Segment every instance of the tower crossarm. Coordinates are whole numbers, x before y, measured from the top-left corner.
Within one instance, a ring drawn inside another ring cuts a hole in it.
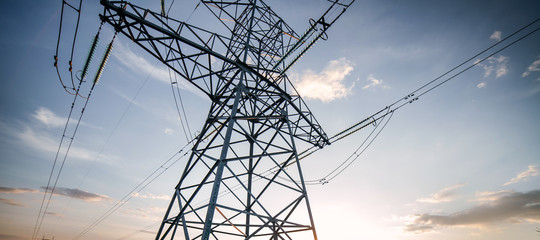
[[[223,24],[232,34],[232,39],[235,44],[237,51],[243,51],[244,41],[250,41],[249,46],[252,48],[250,57],[259,60],[258,64],[269,71],[276,72],[283,74],[295,63],[320,39],[326,40],[328,38],[327,31],[348,8],[353,4],[355,0],[326,0],[331,4],[322,15],[316,20],[310,18],[309,26],[303,34],[299,35],[288,25],[268,6],[262,0],[236,0],[232,1],[212,0],[200,0]],[[249,12],[254,12],[253,16],[256,16],[256,29],[246,29],[252,16]],[[250,32],[250,38],[246,38],[246,32]],[[252,7],[256,9],[252,11],[246,11]],[[254,5],[253,2],[257,2],[256,8]]]
[[[272,70],[280,69],[281,74],[283,74],[293,65],[320,39],[327,40],[328,38],[327,31],[348,8],[353,4],[355,0],[326,0],[331,3],[331,5],[318,20],[310,19],[310,25],[306,31],[300,36],[294,39],[298,40],[284,53],[282,58],[273,66]]]
[[[231,46],[238,44],[234,35],[230,38],[159,14],[124,1],[115,1],[101,0],[104,10],[100,20],[113,26],[117,32],[121,32],[135,43],[206,94],[214,102],[219,102],[229,96],[239,84],[238,75],[243,74],[249,75],[241,83],[253,92],[269,97],[266,108],[262,108],[260,113],[254,115],[263,116],[268,112],[273,112],[277,102],[283,101],[287,103],[287,113],[283,113],[291,123],[296,138],[321,147],[328,143],[328,138],[304,102],[292,87],[286,75],[269,70],[270,64],[261,65],[259,60],[254,64],[249,62],[245,54],[240,51],[231,51]]]

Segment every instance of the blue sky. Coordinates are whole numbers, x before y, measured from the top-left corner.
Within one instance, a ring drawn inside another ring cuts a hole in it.
[[[397,111],[371,146],[340,175],[323,185],[309,185],[308,190],[319,239],[538,239],[540,223],[540,126],[540,33],[537,32]],[[289,75],[326,132],[332,135],[385,107],[539,17],[540,4],[536,1],[357,1],[329,31],[329,39],[318,43],[290,70]],[[175,106],[167,69],[123,36],[118,36],[101,80],[94,90],[83,117],[38,236],[72,239],[117,202],[187,142]],[[73,99],[60,85],[53,62],[58,34],[61,1],[7,1],[1,9],[0,23],[5,34],[0,43],[3,54],[1,67],[3,86],[0,90],[0,239],[30,239],[57,150]],[[80,239],[147,239],[153,237],[183,166],[182,158],[145,188],[139,191],[125,205]],[[301,162],[306,180],[320,179],[350,156],[371,131],[371,127],[325,148]],[[276,1],[266,2],[299,33],[304,31],[310,18],[318,18],[327,5],[324,1]],[[98,12],[102,11],[97,1],[85,1],[74,56],[74,69],[80,69],[99,26]],[[201,128],[210,102],[186,83],[180,87],[190,129],[193,135]],[[75,15],[70,11],[64,18],[65,24],[59,55],[59,66],[66,79]],[[197,3],[175,1],[170,14],[185,22]],[[213,28],[216,20],[208,18],[206,9],[195,10],[188,23]],[[96,64],[115,32],[105,24],[94,60]],[[159,12],[159,1],[133,2]],[[78,118],[84,102],[78,99],[70,122]],[[89,93],[89,83],[82,87],[83,94]],[[76,125],[69,124],[67,135],[71,134]],[[540,26],[538,21],[526,33]]]

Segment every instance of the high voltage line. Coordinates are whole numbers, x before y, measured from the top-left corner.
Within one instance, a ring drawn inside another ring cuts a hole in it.
[[[500,41],[494,44],[441,75],[420,87],[404,97],[398,100],[376,113],[346,129],[331,137],[331,143],[338,141],[372,124],[376,124],[380,119],[381,121],[388,115],[392,115],[399,109],[418,100],[422,96],[437,88],[472,68],[485,61],[518,42],[528,37],[539,30],[540,30],[540,26],[536,28],[485,57],[474,61],[471,65],[452,75],[442,81],[438,82],[437,81],[450,74],[474,59],[514,36],[525,29],[538,22],[540,18],[538,18],[513,33]],[[365,142],[343,162],[339,166],[324,177],[316,180],[312,180],[309,182],[323,184],[328,183],[329,179],[327,179],[332,173],[336,171],[344,165],[346,166],[335,175],[330,180],[334,178],[350,166],[350,163],[345,165],[346,162],[352,159],[351,163],[358,158],[357,151],[362,147]],[[299,160],[301,160],[321,149],[312,147],[299,154]],[[425,91],[419,92],[423,89],[428,87],[432,86]],[[378,136],[379,132],[370,142],[367,146]],[[367,140],[371,135],[371,134],[365,139]],[[365,149],[360,152],[365,152]]]
[[[468,70],[529,36],[538,31],[540,27],[533,30],[485,57],[474,62],[471,65],[438,83],[437,81],[475,59],[482,54],[486,52],[512,37],[540,20],[540,18],[516,31],[507,37],[489,47],[424,85],[418,88],[406,96],[398,100],[376,113],[344,130],[336,134],[330,138],[332,143],[339,141],[364,128],[371,125],[375,125],[375,127],[368,136],[355,151],[335,168],[324,176],[318,179],[305,181],[307,185],[315,185],[328,183],[336,177],[344,172],[353,162],[357,160],[379,135],[391,119],[396,110],[414,102],[424,95]],[[76,237],[74,239],[78,239],[95,227],[109,216],[131,198],[136,189],[140,186],[159,170],[164,166],[162,165],[146,178],[135,188],[126,195],[112,207]],[[310,152],[307,150],[299,154],[299,161],[321,149],[317,148]],[[187,154],[186,153],[169,165],[165,170],[145,184],[146,186],[156,179],[160,175]],[[168,162],[187,147],[192,142],[197,138],[194,138],[177,153],[167,160],[164,164]],[[220,196],[230,193],[239,186],[233,186],[231,190],[225,190],[220,193]],[[270,169],[260,174],[259,179],[268,175],[274,169]],[[422,92],[419,91],[433,84],[435,85]],[[153,224],[143,229],[146,229],[157,224]],[[375,133],[380,125],[381,129]],[[138,190],[137,192],[143,189],[144,187]],[[127,236],[135,235],[133,233]]]
[[[163,163],[149,175],[140,182],[130,191],[126,195],[107,210],[99,217],[72,239],[74,240],[79,239],[94,228],[120,208],[126,203],[134,196],[145,188],[157,178],[160,176],[172,166],[184,157],[189,153],[188,151],[184,152],[185,148],[191,144],[194,139],[189,142],[181,149]],[[180,155],[183,151],[185,154]],[[160,173],[159,170],[163,170]],[[176,156],[181,155],[178,157]]]
[[[515,40],[507,44],[485,57],[475,61],[469,66],[442,80],[445,76],[449,75],[470,62],[538,22],[540,17],[505,38],[482,51],[443,74],[418,88],[406,96],[385,107],[385,108],[348,128],[329,138],[330,142],[333,143],[343,139],[370,125],[375,125],[374,129],[358,148],[344,161],[323,177],[316,180],[306,181],[307,184],[325,184],[339,175],[346,169],[366,150],[382,131],[391,118],[395,111],[418,100],[420,97],[437,88],[509,47],[528,37],[539,30],[540,26]],[[75,95],[63,132],[58,149],[49,178],[36,223],[33,234],[32,239],[35,239],[39,232],[44,218],[65,162],[89,99],[96,82],[93,84],[87,97],[81,96],[86,99],[74,131],[71,137],[66,136],[66,132],[69,124],[74,106],[78,96],[80,96],[79,92],[83,76],[79,80],[79,85],[76,90],[74,82],[73,87],[74,93],[67,90],[68,88],[61,79],[57,64],[58,43],[55,58],[55,66],[57,70],[59,79],[64,89],[69,93]],[[183,148],[168,159],[114,205],[93,222],[73,239],[79,239],[102,222],[133,197],[135,193],[139,192],[147,186],[182,158],[187,155],[187,151],[182,155],[173,161],[174,158],[184,151],[186,147],[198,138],[204,137],[201,135],[190,140]],[[54,182],[52,188],[50,185],[64,139],[69,137],[70,141]],[[302,160],[320,149],[313,146],[298,154],[298,161]],[[192,134],[187,123],[186,115],[181,97],[179,95],[181,108],[186,122],[187,132],[183,122],[181,124],[187,139]],[[78,10],[67,3],[63,0],[62,11],[58,41],[60,41],[63,11],[64,5],[67,5],[77,11],[79,20],[82,0],[79,6]],[[78,26],[78,21],[73,41],[70,64],[71,77],[73,82],[73,75],[71,68]],[[181,121],[182,119],[174,88],[172,89],[177,111]],[[275,167],[257,175],[259,178],[263,178],[272,171]],[[371,138],[372,135],[385,119],[386,120],[381,129]],[[220,194],[232,193],[235,187],[230,188],[227,186],[229,190],[223,191]],[[293,164],[297,160],[287,163],[282,164],[286,166]],[[178,87],[177,81],[171,81],[171,88],[175,83]],[[45,205],[45,200],[50,191],[50,195]],[[214,132],[211,132],[203,138],[207,138]],[[159,169],[163,169],[162,171],[158,173]]]
[[[78,29],[82,5],[82,0],[80,0],[78,8],[74,7],[63,0],[61,9],[59,31],[54,60],[54,66],[58,74],[59,80],[64,90],[70,94],[74,95],[74,98],[63,131],[53,164],[41,203],[33,230],[32,236],[32,240],[36,239],[41,227],[55,189],[66,159],[69,150],[83,114],[84,108],[79,118],[77,125],[69,143],[68,148],[64,157],[60,168],[54,181],[53,187],[50,186],[56,166],[64,140],[67,136],[66,135],[67,130],[73,111],[74,106],[78,96],[82,97],[79,92],[82,82],[81,80],[76,90],[73,79],[72,68],[72,61]],[[71,77],[72,86],[71,89],[75,91],[74,93],[70,92],[62,80],[58,66],[58,57],[59,47],[62,30],[62,23],[64,12],[64,8],[66,5],[77,12],[77,22],[72,44],[71,57],[69,61],[70,68],[69,69]],[[85,107],[91,94],[91,90],[85,102]],[[50,196],[47,198],[48,193],[50,188]],[[45,204],[46,199],[47,199],[47,203]]]
[[[82,9],[82,0],[80,0],[78,8],[73,6],[67,2],[63,0],[61,11],[59,31],[56,49],[54,57],[54,67],[56,68],[59,80],[65,91],[74,96],[58,147],[56,153],[52,168],[46,186],[33,230],[32,239],[36,239],[39,233],[57,185],[78,130],[85,110],[88,105],[90,98],[95,87],[101,76],[104,67],[110,55],[116,34],[114,35],[103,56],[90,89],[86,97],[80,94],[82,84],[85,82],[86,73],[97,45],[101,28],[101,24],[98,31],[94,38],[87,58],[80,77],[76,76],[79,83],[75,89],[73,67],[73,57],[79,26],[80,17]],[[72,84],[71,89],[75,92],[70,92],[62,80],[58,64],[58,56],[62,30],[64,10],[65,5],[69,7],[77,12],[77,21],[71,46],[71,51],[68,70],[71,78]],[[70,135],[66,135],[77,100],[79,97],[85,100],[73,131]],[[65,138],[69,139],[65,152],[62,157],[60,153],[64,144]],[[55,168],[60,157],[62,160],[58,170]],[[53,174],[57,171],[57,173],[53,182]]]

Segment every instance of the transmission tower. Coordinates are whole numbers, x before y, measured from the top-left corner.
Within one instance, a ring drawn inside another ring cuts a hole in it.
[[[347,1],[329,0],[330,6],[318,20],[311,19],[307,31],[300,35],[295,32],[261,0],[211,1],[200,1],[204,6],[221,21],[228,37],[165,16],[164,11],[157,13],[123,1],[111,1],[101,0],[104,10],[101,18],[195,86],[207,95],[211,101],[209,113],[200,134],[195,142],[155,239],[173,239],[177,237],[188,239],[276,239],[317,238],[316,232],[297,151],[298,141],[321,147],[328,144],[328,139],[321,127],[289,81],[286,72],[318,39],[326,39],[326,30],[341,16],[354,0]]]

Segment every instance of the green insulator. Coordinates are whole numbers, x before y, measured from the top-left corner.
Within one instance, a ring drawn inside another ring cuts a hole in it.
[[[99,34],[100,33],[96,34],[92,42],[91,47],[88,54],[87,58],[81,73],[81,80],[85,78],[87,74],[90,63],[92,59],[94,53],[96,49],[98,41],[99,41]]]

